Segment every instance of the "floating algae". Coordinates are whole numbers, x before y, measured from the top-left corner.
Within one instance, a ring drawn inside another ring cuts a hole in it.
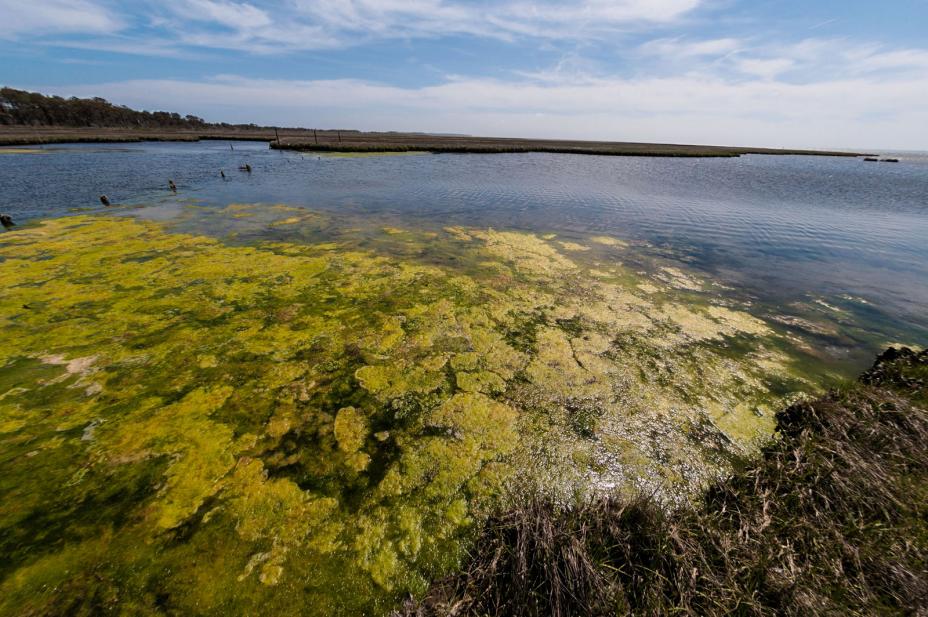
[[[716,474],[773,429],[771,409],[800,384],[792,375],[787,345],[771,326],[737,309],[674,291],[689,275],[676,270],[663,288],[617,266],[604,281],[553,242],[528,234],[457,227],[438,234],[388,229],[365,239],[369,246],[405,244],[402,260],[352,243],[346,234],[335,243],[278,241],[233,246],[205,236],[167,232],[162,224],[125,218],[76,216],[10,232],[0,242],[5,284],[0,290],[0,327],[15,334],[0,341],[0,614],[123,612],[127,614],[385,614],[404,593],[422,591],[429,580],[454,567],[474,521],[501,500],[518,476],[565,495],[585,491],[645,487],[673,500]],[[296,234],[328,224],[321,215],[292,208],[241,208],[229,229],[257,220],[277,234]],[[438,258],[453,255],[454,267]]]
[[[17,147],[11,148],[0,147],[0,155],[30,154],[47,154],[51,152],[50,150],[41,149],[33,148],[21,148]]]

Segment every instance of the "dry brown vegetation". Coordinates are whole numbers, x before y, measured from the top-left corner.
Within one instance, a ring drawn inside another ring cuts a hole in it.
[[[745,154],[799,154],[857,156],[852,153],[694,145],[593,141],[550,140],[460,136],[441,136],[410,133],[368,133],[349,131],[327,131],[304,136],[281,134],[281,144],[271,143],[274,148],[314,151],[417,151],[463,153],[500,153],[545,152],[626,156],[697,157],[733,157]]]
[[[246,140],[269,141],[275,138],[273,129],[186,129],[158,128],[144,129],[95,127],[91,128],[17,126],[0,126],[0,145],[20,145],[74,143],[123,143],[147,141],[166,141],[193,142],[210,139],[223,140]]]
[[[779,440],[767,447],[755,463],[707,491],[701,505],[668,513],[647,497],[635,500],[607,499],[568,509],[540,498],[488,521],[462,574],[437,582],[420,604],[410,601],[400,614],[407,616],[446,615],[862,615],[928,615],[928,352],[888,350],[857,384],[812,402],[795,405],[778,414]]]
[[[94,142],[180,141],[219,140],[253,140],[270,142],[271,147],[291,150],[333,152],[398,152],[411,151],[465,153],[500,153],[545,152],[626,156],[694,157],[733,157],[745,154],[799,154],[845,156],[857,156],[856,153],[689,145],[495,138],[462,136],[441,136],[412,133],[375,133],[352,131],[297,129],[252,128],[241,127],[186,129],[162,128],[157,129],[0,126],[0,145],[19,145]]]

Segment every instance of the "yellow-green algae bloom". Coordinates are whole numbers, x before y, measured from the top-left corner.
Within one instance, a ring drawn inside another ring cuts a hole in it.
[[[645,488],[673,499],[726,469],[731,457],[747,451],[773,431],[772,409],[798,387],[783,340],[770,325],[733,306],[692,293],[702,282],[677,269],[647,279],[612,263],[595,272],[577,258],[609,259],[608,251],[627,251],[625,242],[594,237],[590,247],[522,233],[454,227],[435,234],[385,228],[360,243],[284,241],[230,244],[202,235],[171,233],[158,223],[118,217],[79,216],[52,220],[1,236],[0,345],[0,614],[386,614],[405,593],[421,593],[428,580],[454,569],[474,523],[525,482],[563,496]],[[290,208],[237,207],[227,212],[236,222],[278,213],[268,226],[282,231],[320,224],[321,215]]]
[[[15,148],[0,147],[0,155],[27,154],[46,154],[51,151],[37,148],[29,148],[13,147]]]

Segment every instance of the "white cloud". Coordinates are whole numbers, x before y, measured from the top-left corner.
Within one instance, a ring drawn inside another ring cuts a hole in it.
[[[864,76],[879,80],[902,73],[912,75],[925,74],[928,69],[928,49],[909,48],[895,49],[874,42],[834,38],[809,38],[792,43],[770,42],[733,38],[698,40],[682,38],[659,38],[640,45],[636,50],[640,59],[652,61],[643,65],[646,70],[668,69],[672,74],[703,73],[734,78],[748,76],[770,80],[787,77],[792,83],[813,83],[826,79],[854,78]]]
[[[141,37],[129,37],[120,35],[97,40],[80,40],[50,39],[46,41],[48,45],[77,49],[89,50],[134,56],[143,56],[190,59],[196,57],[195,54],[180,48],[176,45],[164,40]]]
[[[219,25],[240,30],[250,30],[263,28],[272,24],[271,16],[266,12],[250,4],[220,0],[185,0],[177,5],[180,13],[191,19],[215,23]]]
[[[118,16],[101,4],[88,0],[43,0],[39,1],[19,0],[0,0],[0,38],[12,39],[22,35],[31,36],[54,33],[106,34],[119,30],[125,25]]]
[[[603,22],[617,24],[641,21],[658,22],[672,21],[693,10],[701,4],[701,0],[587,0],[583,2],[555,2],[537,3],[521,2],[512,6],[509,10],[521,14],[533,13],[540,21],[563,23],[579,21],[590,23]]]
[[[692,41],[679,38],[663,38],[650,41],[639,47],[639,51],[647,55],[653,55],[662,57],[668,60],[676,60],[682,58],[689,58],[721,56],[733,53],[745,45],[740,39],[732,38],[724,38],[696,41]]]
[[[812,84],[791,84],[770,80],[734,81],[695,75],[644,79],[594,78],[561,84],[527,79],[516,82],[463,78],[421,88],[405,88],[355,80],[304,81],[260,80],[226,76],[200,82],[174,81],[134,81],[72,88],[61,94],[102,95],[120,103],[147,108],[164,108],[232,121],[254,121],[267,124],[342,127],[370,130],[411,130],[513,136],[705,143],[758,146],[853,148],[885,146],[923,148],[928,144],[928,108],[921,104],[925,94],[925,78],[902,78],[877,84],[865,78],[830,80]]]
[[[928,49],[892,49],[877,43],[844,39],[831,39],[809,38],[797,43],[775,47],[769,50],[771,54],[778,58],[791,60],[797,68],[806,68],[816,72],[832,75],[852,76],[873,73],[881,73],[886,74],[903,71],[925,71],[928,67]]]
[[[263,54],[348,47],[375,40],[443,37],[455,34],[509,40],[524,37],[565,40],[603,38],[618,30],[672,22],[699,7],[705,0],[262,0],[165,0],[160,3],[129,2],[118,4],[111,0],[0,0],[0,38],[39,37],[49,34],[69,35],[69,39],[57,39],[56,44],[79,43],[86,49],[95,45],[111,51],[118,42],[108,41],[106,35],[116,33],[128,24],[110,7],[117,6],[139,24],[147,24],[149,40],[156,30],[164,48],[169,45],[235,50]]]
[[[907,70],[928,70],[928,50],[916,49],[905,49],[893,51],[876,51],[860,59],[857,68],[862,71]]]
[[[478,0],[474,1],[448,0],[270,0],[255,4],[230,0],[169,0],[157,14],[156,21],[186,45],[266,53],[346,47],[374,40],[405,38],[434,38],[456,34],[510,40],[520,37],[555,39],[581,39],[602,38],[621,29],[671,23],[699,7],[706,0]]]
[[[738,60],[736,64],[737,69],[743,73],[767,79],[772,79],[783,73],[787,72],[795,66],[795,62],[791,59],[787,58],[770,58],[766,59],[749,58]]]

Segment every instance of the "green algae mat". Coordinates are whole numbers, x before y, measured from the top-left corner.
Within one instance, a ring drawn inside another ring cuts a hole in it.
[[[0,554],[0,614],[222,614],[379,615],[457,566],[478,522],[525,487],[538,487],[567,499],[600,491],[647,491],[674,501],[722,472],[774,431],[773,410],[808,384],[802,382],[788,340],[703,280],[670,266],[643,273],[621,265],[627,244],[609,236],[567,241],[551,236],[458,227],[428,232],[389,227],[325,242],[291,238],[245,242],[171,230],[161,223],[128,217],[77,216],[52,220],[0,235]],[[223,220],[261,219],[270,228],[299,230],[317,227],[326,216],[295,207],[234,206],[222,211]]]

